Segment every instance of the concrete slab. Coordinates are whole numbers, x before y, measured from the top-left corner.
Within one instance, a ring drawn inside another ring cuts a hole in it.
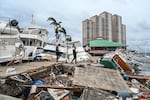
[[[85,86],[89,87],[98,88],[111,91],[116,90],[126,90],[130,92],[131,92],[128,86],[120,74],[119,71],[115,70],[113,70],[105,68],[91,66],[89,65],[88,67],[88,64],[85,68],[77,67],[76,66],[75,73],[73,79],[73,84],[78,85]]]
[[[13,75],[22,73],[23,72],[30,71],[28,70],[34,69],[41,68],[39,67],[46,66],[50,66],[55,63],[57,62],[47,61],[43,61],[41,62],[31,62],[19,64],[8,66],[6,66],[0,67],[0,77],[3,78]],[[8,69],[14,69],[9,71],[8,70]],[[11,72],[12,71],[14,72]]]
[[[0,100],[22,100],[22,99],[9,96],[1,94],[0,95]]]

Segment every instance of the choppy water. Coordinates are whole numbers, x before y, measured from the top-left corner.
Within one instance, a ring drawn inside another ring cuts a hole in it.
[[[143,63],[143,65],[138,67],[140,68],[138,69],[140,69],[142,70],[138,72],[138,75],[141,75],[150,76],[150,63]]]
[[[141,56],[143,57],[139,57],[138,62],[139,60],[141,64],[138,68],[142,71],[140,71],[136,74],[141,75],[150,76],[150,56],[145,57]]]

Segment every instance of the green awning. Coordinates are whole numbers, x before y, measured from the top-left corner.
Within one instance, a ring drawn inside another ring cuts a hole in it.
[[[96,40],[90,41],[90,47],[125,47],[126,45],[127,44],[123,44],[115,42],[111,42],[107,40],[102,39],[98,39]]]

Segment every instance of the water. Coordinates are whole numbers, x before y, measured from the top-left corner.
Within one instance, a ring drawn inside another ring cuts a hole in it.
[[[140,55],[137,60],[139,60],[137,61],[141,63],[142,64],[138,67],[141,71],[138,72],[138,75],[141,75],[150,76],[150,56],[146,56],[146,57],[142,55],[141,54],[141,58]]]
[[[143,63],[143,65],[138,67],[140,68],[138,69],[141,69],[141,71],[139,71],[138,75],[141,75],[150,76],[150,63]]]

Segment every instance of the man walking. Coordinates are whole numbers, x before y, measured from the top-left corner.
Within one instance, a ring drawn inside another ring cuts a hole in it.
[[[75,45],[73,43],[73,58],[71,62],[72,64],[75,59],[75,65],[77,62],[77,54]]]
[[[56,47],[56,61],[57,63],[60,56],[59,48],[60,44],[59,43]]]

